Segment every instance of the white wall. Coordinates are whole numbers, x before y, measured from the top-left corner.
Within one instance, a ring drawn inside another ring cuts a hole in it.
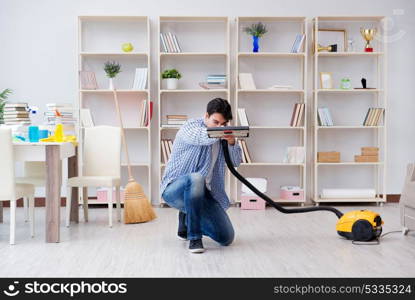
[[[269,0],[212,0],[208,1],[196,0],[175,1],[167,0],[138,1],[118,0],[66,0],[0,0],[0,56],[1,62],[0,89],[10,88],[15,91],[9,100],[16,101],[26,101],[40,107],[49,102],[77,102],[77,16],[98,14],[115,15],[147,15],[151,17],[152,37],[152,53],[157,54],[157,18],[161,15],[213,15],[234,17],[239,16],[306,16],[311,20],[314,16],[329,15],[383,15],[391,17],[388,54],[388,92],[389,108],[387,193],[400,193],[405,173],[405,164],[414,160],[415,138],[415,91],[412,87],[414,76],[415,59],[413,54],[415,45],[415,1],[407,0],[350,0],[346,1],[326,0],[299,0],[295,1]],[[157,95],[157,55],[152,56],[152,95]],[[158,153],[153,153],[153,179],[158,177]],[[156,139],[158,119],[153,118],[153,148],[157,149],[158,142]],[[153,200],[157,194],[157,180],[153,180]],[[308,87],[311,93],[312,84],[311,66]],[[402,15],[394,15],[394,9],[401,9]],[[313,98],[308,98],[310,104]]]

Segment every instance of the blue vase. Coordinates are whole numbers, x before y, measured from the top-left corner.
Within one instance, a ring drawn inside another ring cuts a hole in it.
[[[257,36],[253,36],[253,52],[258,52],[259,50],[259,37]]]

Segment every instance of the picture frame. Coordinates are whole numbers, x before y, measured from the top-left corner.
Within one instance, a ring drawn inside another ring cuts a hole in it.
[[[329,29],[319,28],[318,31],[318,43],[324,45],[330,45],[337,44],[337,48],[339,52],[341,51],[346,52],[348,51],[347,47],[348,35],[346,29]]]
[[[330,72],[320,72],[320,88],[323,89],[331,89],[333,88],[333,84],[332,73]]]

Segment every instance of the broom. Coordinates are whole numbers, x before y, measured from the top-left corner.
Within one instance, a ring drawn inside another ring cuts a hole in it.
[[[121,127],[121,131],[122,141],[125,149],[127,162],[128,172],[129,178],[128,183],[125,189],[124,200],[124,223],[126,224],[147,222],[152,220],[156,218],[156,215],[148,199],[144,193],[143,189],[140,184],[135,181],[132,174],[128,150],[123,125],[122,118],[119,106],[116,90],[113,88],[113,93],[118,117],[120,122]]]

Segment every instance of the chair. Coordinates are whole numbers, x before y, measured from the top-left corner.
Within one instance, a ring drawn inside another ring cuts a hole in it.
[[[399,203],[400,205],[401,218],[402,232],[405,236],[409,230],[415,230],[415,164],[411,163],[407,167],[407,172],[404,186]]]
[[[112,191],[115,186],[116,191],[117,217],[118,221],[121,222],[120,192],[121,178],[121,132],[119,127],[103,126],[97,126],[95,127],[85,128],[85,132],[83,150],[83,171],[82,176],[69,178],[67,184],[68,189],[66,207],[66,226],[69,227],[70,223],[70,215],[72,187],[84,188],[85,187],[109,187],[110,191],[108,197],[109,226],[112,227],[112,216],[113,200]],[[84,203],[84,215],[87,215],[88,205]]]
[[[45,162],[29,161],[24,162],[24,177],[16,177],[16,183],[23,184],[32,184],[36,187],[46,187],[46,169]],[[25,221],[27,221],[29,216],[28,211],[28,202],[26,197],[23,202],[25,214]]]
[[[31,236],[34,237],[34,193],[35,187],[31,184],[18,184],[15,182],[14,161],[14,154],[13,150],[11,128],[0,128],[0,171],[0,201],[10,201],[10,244],[15,244],[16,207],[17,199],[24,198],[29,198],[29,205]]]

